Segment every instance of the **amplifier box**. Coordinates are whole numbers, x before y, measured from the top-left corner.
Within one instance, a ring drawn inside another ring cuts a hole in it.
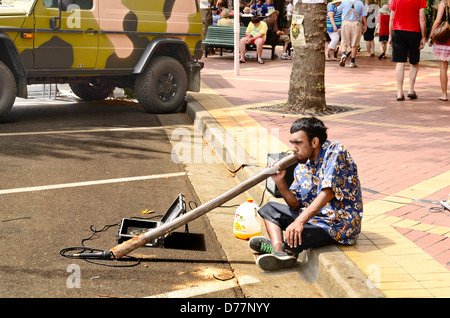
[[[272,179],[271,177],[270,177],[266,179],[266,189],[274,196],[278,198],[282,197],[275,183]],[[285,181],[289,187],[292,183],[294,179],[293,173],[297,164],[295,163],[294,163],[286,169]],[[287,153],[268,153],[267,163],[269,166],[273,163],[283,158],[289,154]]]
[[[121,243],[127,240],[158,227],[165,223],[169,222],[173,220],[186,212],[185,196],[181,194],[179,195],[168,210],[161,219],[160,221],[152,221],[140,219],[126,218],[122,220],[118,234],[118,242]],[[150,247],[159,247],[163,245],[165,239],[172,233],[168,233],[146,244],[145,246]],[[187,231],[187,224],[186,229]]]

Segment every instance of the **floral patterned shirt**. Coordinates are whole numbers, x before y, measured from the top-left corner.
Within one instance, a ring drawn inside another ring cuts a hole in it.
[[[304,208],[308,207],[317,196],[323,188],[330,188],[335,192],[335,197],[324,206],[309,222],[326,230],[333,239],[342,244],[353,245],[355,242],[361,230],[361,222],[363,214],[363,209],[361,189],[357,171],[357,167],[348,151],[341,143],[333,141],[327,141],[323,144],[316,161],[309,160],[304,164],[298,164],[294,172],[294,180],[290,188],[297,199]]]

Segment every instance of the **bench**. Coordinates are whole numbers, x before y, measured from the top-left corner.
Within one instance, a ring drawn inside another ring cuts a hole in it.
[[[220,48],[220,57],[223,53],[223,49],[234,49],[234,26],[223,26],[209,25],[207,31],[207,33],[202,43],[204,47],[205,51],[205,57],[208,58],[208,48]],[[275,41],[275,35],[273,31],[269,29],[266,36],[266,41],[263,48],[272,50],[271,55],[271,59],[273,60],[275,56],[275,49],[277,45],[285,46],[283,41]],[[239,39],[245,37],[247,27],[240,26],[240,35]],[[256,50],[256,46],[253,44],[251,44],[246,46],[247,49],[252,50]]]
[[[229,49],[234,50],[234,26],[222,26],[210,25],[208,27],[206,36],[202,43],[205,49],[205,57],[208,57],[208,48],[216,48],[220,49],[220,57],[223,53],[223,49]],[[240,29],[240,35],[239,39],[245,36],[245,32],[246,28],[242,27]],[[244,31],[242,35],[243,28]]]

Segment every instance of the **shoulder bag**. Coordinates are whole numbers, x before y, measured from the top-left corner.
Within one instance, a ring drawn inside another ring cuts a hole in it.
[[[439,24],[435,29],[434,32],[430,35],[430,39],[434,42],[442,43],[446,43],[450,38],[450,25],[448,21],[448,7],[449,6],[445,5],[445,9],[446,19]]]

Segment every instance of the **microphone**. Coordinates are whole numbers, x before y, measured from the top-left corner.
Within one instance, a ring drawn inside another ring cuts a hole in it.
[[[104,251],[96,252],[78,253],[76,253],[72,255],[73,257],[88,258],[104,259],[108,259],[112,258],[112,252],[108,250],[102,250]]]

